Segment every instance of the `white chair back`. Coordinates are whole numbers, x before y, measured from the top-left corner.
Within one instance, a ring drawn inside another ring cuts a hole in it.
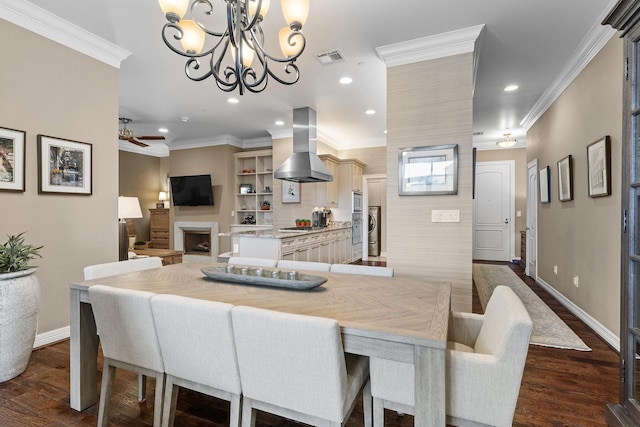
[[[340,330],[337,320],[239,306],[232,309],[233,326],[243,392],[243,405],[255,405],[258,409],[262,409],[255,401],[266,404],[268,408],[287,408],[291,419],[293,413],[305,414],[340,424],[353,406],[362,387],[368,379],[367,358],[357,358],[362,361],[357,372],[348,377]],[[250,425],[251,416],[245,416],[249,410],[245,408],[243,412],[243,426]],[[315,421],[301,420],[318,426]]]
[[[188,388],[226,400],[231,401],[230,427],[238,427],[240,418],[240,403],[241,387],[234,341],[231,314],[232,304],[196,299],[173,295],[158,295],[152,298],[151,303],[159,342],[167,376],[163,417],[169,425],[173,424],[176,400],[173,395],[179,386]]]
[[[295,261],[293,260],[279,260],[277,263],[277,268],[296,270],[320,271],[329,272],[330,270],[331,264],[327,263],[317,262]]]
[[[249,266],[270,267],[275,268],[277,264],[277,260],[264,258],[240,257],[230,257],[228,263],[228,264]]]
[[[84,267],[84,279],[88,280],[136,271],[146,270],[148,269],[162,267],[162,262],[161,258],[155,257],[147,257],[115,262],[92,265]]]
[[[339,273],[352,274],[369,275],[373,276],[392,277],[394,276],[394,271],[392,268],[388,267],[362,265],[350,264],[331,264],[331,272]]]

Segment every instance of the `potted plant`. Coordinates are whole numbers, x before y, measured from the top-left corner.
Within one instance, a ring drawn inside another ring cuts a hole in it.
[[[8,236],[8,240],[0,246],[0,383],[11,379],[21,374],[26,368],[34,344],[37,327],[37,316],[39,308],[39,282],[35,275],[36,267],[31,266],[30,262],[37,257],[41,257],[39,251],[43,246],[36,247],[25,243],[24,233]]]
[[[263,201],[261,205],[261,209],[264,210],[269,210],[271,206],[269,201]]]

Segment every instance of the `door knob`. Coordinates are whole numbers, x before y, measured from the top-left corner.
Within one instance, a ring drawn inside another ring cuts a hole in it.
[[[504,222],[506,224],[510,223],[509,222],[509,220],[507,217]]]

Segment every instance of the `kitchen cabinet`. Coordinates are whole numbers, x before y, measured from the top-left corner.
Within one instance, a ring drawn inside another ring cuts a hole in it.
[[[339,203],[340,207],[349,209],[351,211],[353,208],[352,193],[355,192],[361,193],[362,191],[363,171],[366,164],[357,159],[341,159],[339,163],[340,187],[339,192]]]
[[[319,155],[319,157],[333,176],[333,182],[323,182],[315,184],[317,189],[316,198],[316,205],[328,207],[338,207],[340,198],[339,164],[340,160],[336,157],[329,154],[322,154],[324,155]]]
[[[235,184],[236,200],[235,207],[238,224],[272,225],[273,221],[273,174],[272,149],[242,152],[234,153],[236,175]]]
[[[151,247],[155,249],[169,249],[169,237],[170,233],[169,228],[170,223],[169,216],[169,209],[149,209],[150,213],[150,237]]]

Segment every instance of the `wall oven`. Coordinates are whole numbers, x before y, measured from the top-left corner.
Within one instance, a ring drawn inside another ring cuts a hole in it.
[[[352,212],[362,212],[363,208],[362,203],[362,193],[354,192],[353,191],[352,202]]]

